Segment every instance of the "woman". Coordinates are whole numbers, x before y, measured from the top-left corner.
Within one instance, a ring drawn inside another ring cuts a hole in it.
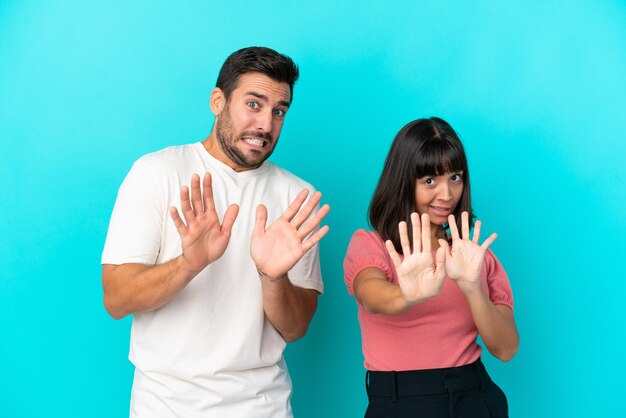
[[[519,339],[514,319],[512,292],[506,273],[489,247],[496,237],[496,233],[480,244],[480,221],[475,222],[471,206],[469,172],[463,146],[451,126],[440,118],[418,119],[404,126],[394,140],[369,209],[370,222],[375,232],[359,229],[352,237],[344,263],[345,279],[349,293],[355,296],[358,305],[369,402],[365,417],[508,417],[506,396],[491,380],[481,361],[481,348],[475,341],[479,333],[488,351],[503,361],[509,361],[517,351]]]

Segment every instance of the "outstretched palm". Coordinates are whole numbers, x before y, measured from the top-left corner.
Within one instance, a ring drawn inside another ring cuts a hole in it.
[[[317,228],[330,209],[328,205],[322,206],[313,217],[309,218],[321,198],[321,193],[316,192],[303,207],[308,193],[306,189],[298,194],[296,198],[280,217],[266,229],[267,215],[267,208],[263,205],[258,205],[256,215],[256,223],[251,239],[250,254],[257,268],[271,277],[279,277],[287,273],[303,256],[313,246],[328,232],[328,226],[324,226],[308,238],[309,234]]]
[[[407,230],[407,224],[403,221],[399,223],[399,233],[404,257],[402,260],[389,239],[385,244],[395,266],[401,291],[406,300],[410,303],[415,303],[439,294],[445,277],[445,253],[441,248],[437,251],[436,264],[432,257],[431,248],[430,221],[427,214],[423,214],[421,224],[417,213],[412,213],[411,218],[413,233],[413,252],[411,252]]]
[[[203,180],[203,191],[200,190],[200,180],[198,175],[193,174],[191,184],[191,201],[189,195],[189,190],[185,185],[181,189],[181,209],[185,220],[184,223],[175,207],[170,207],[170,214],[179,233],[182,242],[183,256],[187,262],[189,269],[198,272],[223,255],[229,242],[232,226],[237,216],[238,210],[238,205],[232,205],[226,210],[221,226],[215,209],[210,174],[206,173]]]
[[[446,248],[447,255],[445,265],[447,274],[449,278],[455,281],[461,290],[469,289],[480,285],[480,276],[485,254],[489,246],[497,238],[497,234],[493,234],[481,245],[479,244],[481,221],[475,222],[473,238],[470,241],[470,231],[467,211],[461,214],[462,222],[462,238],[459,233],[454,216],[450,215],[449,220],[450,230],[452,238],[452,247],[450,248],[447,242],[440,240],[442,247]]]

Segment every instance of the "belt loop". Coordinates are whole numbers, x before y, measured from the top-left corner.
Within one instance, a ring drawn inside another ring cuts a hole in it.
[[[392,380],[392,400],[393,402],[397,402],[398,398],[397,387],[397,375],[396,371],[393,371]]]

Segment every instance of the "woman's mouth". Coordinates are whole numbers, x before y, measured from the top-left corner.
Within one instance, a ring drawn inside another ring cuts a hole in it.
[[[438,216],[442,216],[447,217],[452,211],[452,209],[450,208],[434,206],[430,205],[431,210]]]

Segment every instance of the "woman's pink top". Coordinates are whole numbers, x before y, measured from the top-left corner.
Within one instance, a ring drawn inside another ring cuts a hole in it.
[[[446,277],[440,294],[412,307],[403,313],[396,315],[375,314],[369,313],[357,302],[362,338],[362,348],[365,360],[364,365],[367,370],[376,371],[399,371],[428,369],[461,366],[474,362],[481,356],[481,348],[476,341],[478,333],[467,302],[454,282]],[[354,296],[353,286],[354,280],[358,273],[366,268],[378,268],[384,272],[388,281],[397,285],[398,281],[396,270],[383,242],[378,233],[359,229],[352,237],[344,262],[344,277],[349,293]],[[506,273],[492,251],[487,250],[481,275],[481,281],[484,290],[494,304],[502,304],[513,308],[512,290]]]

